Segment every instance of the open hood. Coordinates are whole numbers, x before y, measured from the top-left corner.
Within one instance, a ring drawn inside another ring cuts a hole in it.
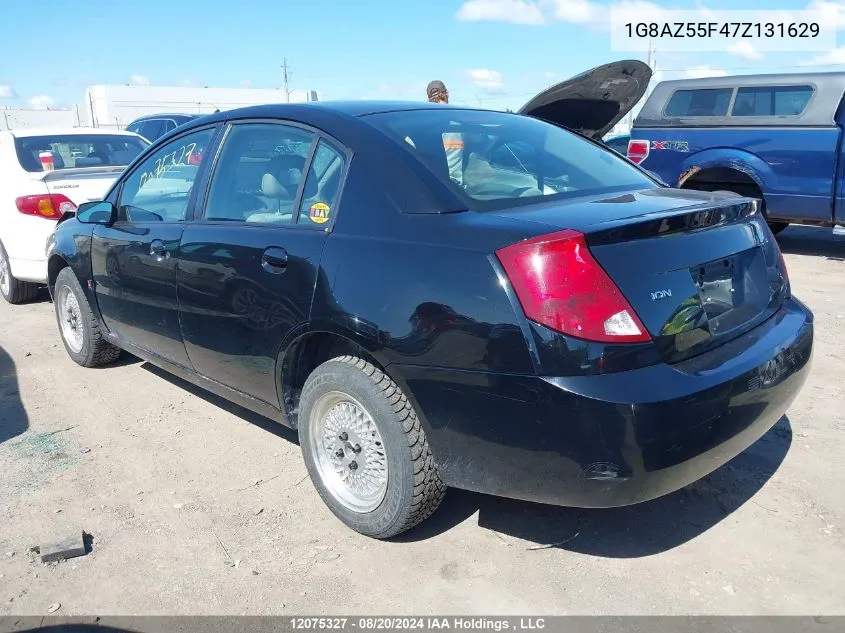
[[[553,86],[538,94],[520,109],[519,113],[537,118],[562,126],[586,136],[599,140],[638,103],[645,93],[652,75],[651,67],[639,60],[625,60],[599,66]]]

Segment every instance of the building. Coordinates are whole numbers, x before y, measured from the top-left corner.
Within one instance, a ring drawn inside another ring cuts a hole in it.
[[[0,106],[0,130],[10,130],[32,128],[46,128],[55,127],[66,128],[83,126],[88,125],[85,118],[86,113],[77,106],[66,108],[25,108]]]
[[[136,118],[146,115],[161,113],[207,114],[219,110],[223,111],[246,106],[273,103],[318,101],[318,93],[312,90],[292,90],[288,92],[279,89],[223,88],[115,85],[94,85],[87,88],[83,108],[86,114],[84,118],[94,127],[107,127],[122,129]]]

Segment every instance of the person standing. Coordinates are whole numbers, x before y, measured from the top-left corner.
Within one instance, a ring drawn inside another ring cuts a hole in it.
[[[460,133],[445,132],[443,135],[443,143],[449,171],[450,178],[459,184],[463,184],[463,163],[464,141]],[[439,80],[434,80],[428,83],[426,90],[428,101],[432,103],[449,104],[449,94],[448,90],[443,82]]]

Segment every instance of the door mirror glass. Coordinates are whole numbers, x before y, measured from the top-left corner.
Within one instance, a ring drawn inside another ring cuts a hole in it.
[[[101,201],[103,202],[92,202],[84,203],[78,207],[76,214],[77,220],[82,223],[99,224],[107,225],[112,223],[116,217],[116,208],[109,202]]]

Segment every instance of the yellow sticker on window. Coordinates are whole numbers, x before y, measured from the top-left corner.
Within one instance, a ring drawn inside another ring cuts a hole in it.
[[[309,217],[313,222],[320,224],[327,222],[329,220],[330,210],[330,206],[322,202],[314,203],[310,208]]]

